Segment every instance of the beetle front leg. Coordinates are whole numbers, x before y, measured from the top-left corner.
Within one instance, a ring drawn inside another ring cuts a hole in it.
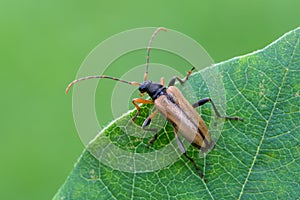
[[[187,81],[189,77],[192,73],[192,72],[195,68],[194,66],[187,74],[185,78],[182,79],[177,76],[174,76],[170,81],[168,86],[174,86],[177,79],[181,84],[183,84]]]
[[[136,98],[132,100],[132,102],[136,108],[137,110],[136,114],[135,115],[132,119],[132,121],[135,121],[136,117],[138,116],[140,112],[140,108],[138,104],[140,103],[147,104],[151,104],[155,103],[151,100],[147,100],[142,98]]]
[[[180,139],[177,132],[179,131],[174,127],[174,133],[178,144],[180,149],[184,156],[190,160],[194,166],[194,167],[202,179],[203,177],[204,179],[204,176],[202,172],[199,167],[198,167],[193,159],[186,154],[186,151],[183,145],[183,144]]]
[[[210,102],[212,105],[213,109],[217,116],[217,117],[231,120],[239,120],[243,121],[243,119],[238,117],[222,116],[221,116],[216,107],[214,103],[211,98],[205,98],[203,99],[202,99],[192,105],[195,108],[203,105],[208,102]]]

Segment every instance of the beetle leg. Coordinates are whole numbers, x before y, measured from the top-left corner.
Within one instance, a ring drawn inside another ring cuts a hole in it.
[[[165,86],[164,85],[164,77],[161,77],[160,81],[161,85]]]
[[[135,121],[136,117],[138,116],[140,112],[140,108],[138,104],[140,103],[147,104],[151,104],[155,103],[151,100],[147,100],[142,98],[136,98],[132,100],[132,102],[136,108],[137,110],[136,114],[135,115],[132,119],[132,121]]]
[[[194,67],[190,70],[189,70],[185,78],[182,79],[177,76],[174,76],[170,81],[168,86],[174,86],[177,79],[181,84],[183,84],[187,81],[189,77],[192,73],[192,71],[196,68]]]
[[[158,112],[158,110],[155,110],[154,112],[149,115],[143,123],[142,125],[142,129],[147,131],[151,131],[155,132],[155,134],[148,144],[147,146],[150,147],[148,146],[152,145],[157,138],[158,136],[158,130],[156,129],[145,128],[151,123],[151,121],[153,118]]]
[[[214,103],[211,98],[205,98],[203,99],[202,99],[192,105],[195,108],[203,105],[208,102],[210,102],[212,105],[213,109],[217,116],[217,117],[231,120],[239,120],[243,121],[243,119],[238,117],[222,116],[221,116],[216,107]]]
[[[197,165],[196,164],[194,160],[186,154],[186,151],[177,133],[178,131],[174,126],[174,133],[178,144],[180,149],[184,156],[190,160],[194,166],[196,170],[199,174],[201,177],[202,179],[204,176],[203,174]]]

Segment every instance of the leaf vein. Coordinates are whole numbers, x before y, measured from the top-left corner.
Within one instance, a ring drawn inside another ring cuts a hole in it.
[[[243,185],[242,186],[240,194],[238,199],[242,199],[241,198],[244,193],[244,191],[246,184],[247,184],[253,168],[256,161],[258,155],[260,151],[260,149],[265,138],[265,135],[269,126],[269,122],[270,122],[276,107],[278,98],[279,98],[281,91],[282,88],[285,81],[285,79],[287,75],[288,70],[285,70],[281,83],[281,85],[278,89],[278,94],[277,92],[276,98],[274,102],[273,107],[270,114],[269,118],[266,122],[266,125],[263,132],[262,137],[257,148],[257,150],[255,154],[249,170],[247,176]]]

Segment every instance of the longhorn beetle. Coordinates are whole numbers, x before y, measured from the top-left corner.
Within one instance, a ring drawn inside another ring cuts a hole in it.
[[[205,123],[195,109],[196,108],[208,102],[212,103],[212,107],[217,116],[217,117],[232,120],[243,120],[238,117],[221,116],[211,98],[202,99],[191,105],[174,85],[177,79],[182,85],[186,82],[194,69],[194,67],[189,71],[186,76],[182,79],[176,76],[172,78],[167,87],[164,86],[164,78],[161,78],[160,83],[157,83],[147,80],[149,64],[150,53],[152,42],[160,30],[166,31],[166,28],[159,27],[152,35],[147,48],[146,65],[146,70],[144,76],[144,81],[140,83],[132,81],[128,81],[113,77],[104,75],[90,76],[78,79],[70,83],[66,89],[67,94],[72,85],[78,82],[90,79],[104,78],[122,82],[138,87],[141,96],[146,92],[151,98],[151,100],[140,98],[136,98],[132,100],[133,105],[136,107],[137,111],[135,115],[132,119],[133,122],[140,113],[140,108],[139,104],[155,104],[156,110],[146,118],[142,125],[143,130],[153,130],[147,128],[154,116],[159,112],[173,125],[175,137],[181,151],[186,158],[191,161],[191,162],[201,177],[204,178],[203,174],[192,158],[186,154],[186,151],[177,133],[180,132],[186,140],[199,149],[204,153],[213,146],[210,134]],[[154,136],[150,141],[149,146],[157,139],[157,130]]]

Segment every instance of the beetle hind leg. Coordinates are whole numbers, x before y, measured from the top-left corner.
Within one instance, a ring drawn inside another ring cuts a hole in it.
[[[183,145],[183,144],[180,139],[177,132],[179,131],[174,127],[174,133],[178,144],[180,149],[183,154],[193,165],[196,170],[202,179],[203,177],[204,179],[204,176],[202,172],[193,159],[194,158],[189,157],[186,153],[186,151]]]
[[[200,100],[192,105],[195,108],[203,105],[208,102],[210,102],[212,105],[213,109],[217,116],[217,117],[226,119],[231,120],[238,120],[243,121],[243,119],[238,117],[224,116],[220,115],[220,114],[217,109],[214,103],[211,98],[204,98]]]

